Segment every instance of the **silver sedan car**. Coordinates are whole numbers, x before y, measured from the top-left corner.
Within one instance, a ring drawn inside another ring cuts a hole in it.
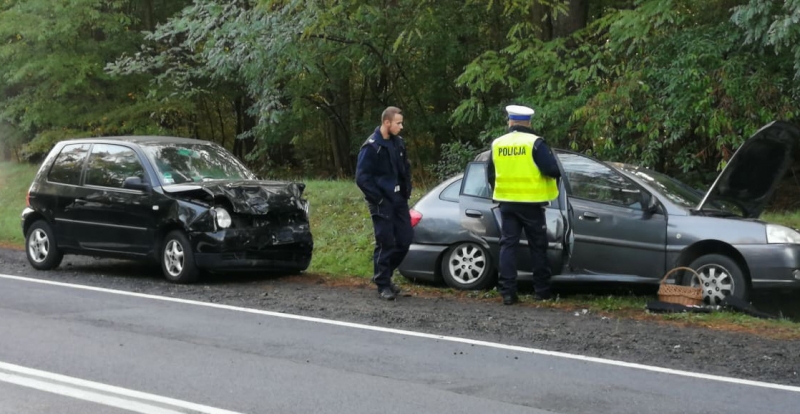
[[[738,149],[716,180],[705,193],[668,176],[650,169],[626,164],[603,162],[575,152],[555,150],[562,171],[561,194],[546,210],[549,244],[548,255],[553,272],[553,281],[658,283],[669,270],[679,266],[692,267],[699,275],[679,273],[675,283],[702,287],[707,303],[718,303],[729,294],[746,300],[752,290],[765,287],[800,287],[800,234],[794,229],[758,220],[785,177],[794,180],[794,161],[799,160],[800,128],[777,120],[761,128]],[[411,210],[415,233],[411,249],[398,271],[407,279],[446,283],[456,289],[486,289],[496,284],[500,231],[499,212],[486,179],[486,151],[468,165],[464,173],[445,180],[418,201]],[[516,253],[520,280],[530,279],[532,265],[524,236]]]

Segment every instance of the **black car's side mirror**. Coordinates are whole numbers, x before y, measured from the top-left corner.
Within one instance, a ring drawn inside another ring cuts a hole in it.
[[[132,177],[126,177],[123,184],[123,188],[135,190],[145,191],[149,191],[150,185],[142,180],[140,177]]]

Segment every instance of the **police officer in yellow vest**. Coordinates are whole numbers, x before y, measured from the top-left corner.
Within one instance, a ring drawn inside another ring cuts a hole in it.
[[[531,127],[531,118],[534,112],[531,108],[515,105],[506,106],[509,132],[493,141],[491,153],[487,168],[488,180],[493,189],[493,199],[499,202],[502,224],[500,246],[500,264],[499,287],[505,306],[518,302],[517,285],[516,251],[523,228],[526,233],[533,264],[535,299],[546,300],[551,298],[550,284],[551,272],[547,258],[548,244],[545,211],[547,204],[559,196],[557,180],[562,176],[553,154],[543,139],[535,134]]]

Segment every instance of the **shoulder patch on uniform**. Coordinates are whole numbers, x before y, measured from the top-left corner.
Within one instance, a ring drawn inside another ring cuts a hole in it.
[[[369,143],[373,143],[375,142],[374,138],[369,138],[368,141]]]

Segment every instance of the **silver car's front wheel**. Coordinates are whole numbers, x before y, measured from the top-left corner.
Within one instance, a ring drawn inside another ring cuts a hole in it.
[[[694,261],[690,266],[697,272],[699,276],[691,275],[688,281],[684,281],[685,285],[701,288],[705,302],[712,305],[719,305],[726,297],[731,296],[746,299],[749,292],[749,287],[740,266],[733,260],[727,256],[716,254],[711,254],[702,256]]]
[[[457,289],[467,290],[468,289],[482,289],[487,287],[493,282],[494,276],[494,272],[491,259],[486,249],[478,244],[472,243],[461,243],[452,247],[446,252],[442,262],[442,274],[443,278],[448,285]]]
[[[717,304],[721,302],[725,297],[734,293],[734,283],[729,271],[723,267],[714,264],[704,266],[696,270],[699,277],[692,275],[690,286],[695,287],[700,287],[703,291],[704,298],[708,303]]]

